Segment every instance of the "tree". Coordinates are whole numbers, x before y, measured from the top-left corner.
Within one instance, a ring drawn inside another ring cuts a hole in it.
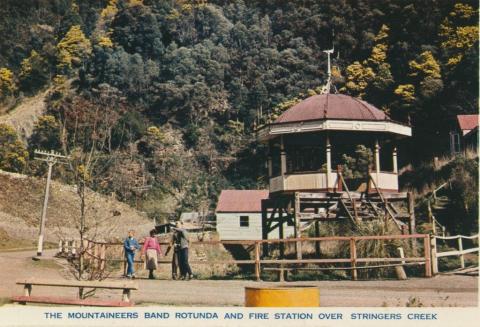
[[[48,62],[34,50],[32,50],[29,57],[26,58],[22,61],[21,66],[20,74],[19,75],[20,85],[23,90],[31,92],[36,90],[43,86],[50,79],[49,68]]]
[[[426,51],[421,53],[417,60],[413,60],[409,62],[410,69],[411,73],[409,75],[417,80],[419,87],[418,87],[422,96],[427,99],[436,96],[443,88],[443,82],[441,76],[441,70],[440,66],[430,51]]]
[[[60,135],[61,131],[59,123],[53,115],[44,115],[39,117],[37,121],[35,122],[33,132],[30,138],[28,143],[30,148],[37,148],[43,150],[60,150]]]
[[[10,69],[3,67],[1,68],[0,69],[0,100],[4,99],[9,96],[13,95],[16,90],[16,87],[13,73]]]
[[[155,126],[151,126],[147,128],[146,134],[137,144],[137,149],[140,154],[145,157],[152,157],[155,151],[160,149],[162,147],[165,136],[163,132],[159,128]]]
[[[124,105],[123,101],[119,94],[118,90],[104,84],[94,90],[90,98],[78,95],[69,94],[52,110],[56,115],[62,127],[60,136],[61,144],[64,153],[69,156],[69,169],[68,178],[75,184],[80,203],[79,214],[74,221],[81,240],[81,252],[83,252],[83,241],[88,234],[92,239],[96,237],[96,228],[101,221],[92,217],[88,217],[88,189],[94,189],[96,185],[101,184],[103,174],[108,168],[109,160],[104,159],[113,152],[112,145],[112,131],[123,111]],[[79,274],[81,279],[83,272],[83,262],[80,262]]]
[[[348,92],[354,96],[361,98],[365,96],[367,88],[375,77],[375,73],[371,67],[367,67],[357,61],[347,67],[346,72],[346,82],[345,87]]]
[[[361,63],[357,61],[347,67],[346,72],[346,82],[344,90],[355,96],[362,98],[368,94],[370,98],[377,100],[378,104],[382,104],[382,100],[384,101],[385,95],[385,91],[388,91],[393,82],[393,78],[390,69],[391,67],[387,60],[388,43],[387,42],[390,30],[388,26],[382,25],[379,32],[374,38],[375,44],[369,57]]]
[[[344,173],[345,178],[363,178],[367,177],[370,168],[374,161],[372,150],[368,148],[363,145],[357,145],[355,151],[354,157],[351,157],[345,154],[342,155],[342,166]]]
[[[68,71],[75,67],[81,66],[85,59],[90,55],[92,51],[91,42],[86,38],[81,29],[81,25],[73,25],[66,34],[64,38],[57,44],[57,58],[58,62],[57,67],[60,71]]]
[[[416,99],[415,94],[415,89],[414,85],[410,84],[402,84],[404,85],[400,85],[395,89],[394,93],[398,96],[399,96],[404,105],[410,106]]]
[[[0,168],[8,171],[17,172],[22,172],[25,168],[27,163],[28,157],[28,153],[25,148],[24,144],[19,140],[14,128],[6,124],[0,123]]]
[[[478,11],[468,4],[456,3],[453,11],[449,13],[449,17],[446,17],[440,26],[440,30],[439,35],[442,41],[441,46],[447,57],[447,66],[452,67],[457,65],[463,58],[466,51],[477,43],[479,38],[478,17]]]

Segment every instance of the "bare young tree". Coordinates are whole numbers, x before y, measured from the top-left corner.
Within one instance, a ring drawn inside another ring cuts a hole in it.
[[[76,185],[76,190],[79,200],[79,214],[75,220],[75,226],[78,231],[80,239],[80,261],[78,267],[78,279],[83,278],[84,268],[83,258],[85,253],[84,242],[87,236],[91,239],[95,239],[98,226],[102,221],[93,216],[87,219],[88,209],[88,190],[94,187],[103,174],[111,159],[112,147],[112,130],[117,123],[124,110],[124,100],[119,94],[118,90],[103,83],[97,89],[93,89],[91,96],[75,95],[65,99],[57,109],[59,119],[62,125],[61,140],[63,152],[70,157],[68,168],[69,179]]]

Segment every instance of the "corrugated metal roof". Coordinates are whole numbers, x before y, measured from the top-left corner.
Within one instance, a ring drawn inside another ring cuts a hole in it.
[[[269,190],[222,190],[217,204],[216,212],[261,212],[261,200],[269,198]]]
[[[479,115],[477,114],[471,114],[467,115],[457,115],[457,118],[459,126],[461,130],[471,130],[475,128],[479,125]]]
[[[308,98],[297,104],[282,114],[274,123],[287,123],[313,120],[334,119],[359,120],[385,120],[389,118],[385,113],[372,105],[362,100],[341,94],[324,94],[320,95],[315,95]]]

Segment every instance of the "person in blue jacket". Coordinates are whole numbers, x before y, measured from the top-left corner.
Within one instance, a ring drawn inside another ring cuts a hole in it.
[[[124,249],[125,255],[127,262],[127,273],[126,277],[129,278],[135,278],[134,267],[134,263],[135,251],[141,248],[138,242],[134,237],[134,230],[130,230],[128,233],[128,237],[125,239],[124,244]]]

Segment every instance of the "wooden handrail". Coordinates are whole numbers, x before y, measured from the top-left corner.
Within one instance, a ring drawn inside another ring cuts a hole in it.
[[[471,236],[459,235],[444,237],[433,235],[431,237],[432,254],[433,272],[434,274],[438,273],[438,258],[450,256],[459,256],[460,260],[460,265],[462,269],[465,268],[465,260],[464,255],[470,253],[478,253],[479,249],[478,246],[473,248],[467,249],[463,249],[463,239],[478,239],[480,234],[476,234]],[[449,240],[457,240],[458,250],[442,252],[437,252],[437,246],[436,239]]]
[[[370,180],[371,180],[374,186],[374,187],[379,195],[382,201],[383,202],[385,203],[386,202],[384,197],[382,193],[378,187],[370,172],[368,173],[369,179]]]
[[[375,189],[379,195],[383,203],[384,203],[385,209],[387,213],[392,219],[395,224],[396,227],[401,231],[402,231],[402,229],[400,225],[397,220],[396,220],[394,215],[390,209],[389,207],[389,203],[386,200],[381,191],[378,187],[373,177],[369,171],[368,176],[369,174],[369,179],[371,180],[373,184]]]
[[[338,170],[337,174],[345,190],[354,210],[354,222],[357,223],[359,219],[357,210],[355,206],[355,202],[351,195],[351,194],[347,185],[343,177],[343,174],[339,171]],[[350,217],[351,215],[343,202],[342,203],[343,207],[348,213]]]
[[[435,238],[445,240],[449,240],[461,238],[470,239],[474,239],[479,238],[479,234],[474,234],[476,235],[469,236],[461,235],[449,236],[445,237],[439,236],[434,236]]]

